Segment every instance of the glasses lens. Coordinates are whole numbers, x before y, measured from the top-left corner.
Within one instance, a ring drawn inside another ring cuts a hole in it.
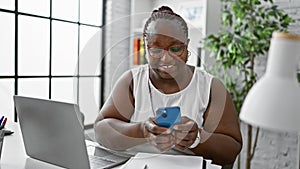
[[[181,56],[184,50],[185,45],[175,45],[168,48],[168,53],[173,56]],[[149,54],[151,57],[155,58],[159,58],[163,56],[164,52],[165,49],[157,48],[148,48]]]
[[[183,53],[184,49],[184,46],[180,45],[182,46],[177,45],[179,46],[173,46],[169,48],[169,53],[175,56],[179,56]]]
[[[161,57],[161,56],[163,53],[163,49],[157,48],[149,48],[149,53],[151,57],[157,58]]]

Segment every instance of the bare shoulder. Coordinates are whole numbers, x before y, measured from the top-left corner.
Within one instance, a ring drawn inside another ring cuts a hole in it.
[[[120,84],[127,85],[131,83],[133,77],[132,74],[131,70],[128,70],[124,72],[117,81],[116,84]]]
[[[223,92],[221,94],[225,94],[227,93],[227,89],[225,87],[223,83],[220,79],[214,77],[212,80],[211,85],[211,92],[216,94],[220,94],[219,92]]]
[[[132,97],[132,91],[133,77],[131,71],[132,70],[128,70],[122,74],[116,82],[113,88],[112,89],[111,96],[109,97],[113,97],[114,101],[119,101],[119,100],[120,99],[128,99],[128,97],[130,98]],[[122,101],[120,100],[120,101],[121,103]],[[116,98],[120,98],[118,99]]]
[[[222,128],[225,126],[236,124],[237,120],[237,114],[233,103],[231,97],[226,88],[222,82],[222,81],[217,78],[213,78],[212,80],[210,98],[209,104],[204,116],[205,121],[205,125],[211,132],[215,130],[223,130]]]
[[[129,120],[131,115],[132,115],[133,105],[134,102],[131,90],[132,74],[130,70],[125,71],[116,82],[111,92],[101,109],[98,117],[96,121],[100,121],[105,118],[113,118],[118,119],[123,121],[127,121]]]
[[[212,80],[211,84],[210,99],[210,104],[215,106],[221,104],[219,103],[225,104],[227,100],[228,101],[231,101],[231,98],[225,86],[221,80],[215,77]]]

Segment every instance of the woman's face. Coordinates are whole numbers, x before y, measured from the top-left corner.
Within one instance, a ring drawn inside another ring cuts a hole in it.
[[[148,35],[146,39],[146,47],[148,52],[149,60],[149,64],[156,74],[160,77],[164,79],[172,79],[184,72],[183,69],[185,68],[187,59],[187,49],[188,39],[183,41],[184,34],[183,30],[177,28],[180,26],[174,27],[173,23],[167,22],[167,23],[155,21],[150,25],[153,33]]]

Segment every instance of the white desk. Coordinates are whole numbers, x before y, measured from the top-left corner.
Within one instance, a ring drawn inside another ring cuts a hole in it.
[[[2,149],[1,160],[1,169],[42,169],[40,168],[47,169],[61,169],[63,168],[53,165],[37,160],[31,158],[26,155],[22,137],[19,126],[19,124],[8,120],[6,128],[15,132],[12,135],[4,137],[4,141]]]
[[[7,129],[14,131],[14,133],[13,134],[9,136],[5,136],[3,145],[2,150],[0,166],[0,169],[62,169],[62,167],[57,166],[31,158],[26,155],[25,148],[23,142],[23,140],[20,129],[19,124],[8,120],[7,125]],[[215,165],[211,165],[209,163],[207,169],[213,169]],[[120,166],[113,168],[115,169],[119,169],[122,167]]]
[[[14,122],[8,121],[7,124],[6,128],[15,132],[12,135],[4,137],[4,142],[3,144],[0,164],[0,169],[64,169],[61,167],[57,166],[38,160],[31,158],[30,157],[26,155],[25,149],[22,136],[21,133],[19,124]],[[117,169],[121,167],[116,167],[113,169]]]
[[[1,169],[36,169],[40,168],[49,169],[61,169],[61,167],[60,167],[31,158],[26,155],[22,137],[19,124],[8,120],[6,128],[15,132],[12,135],[4,137],[4,141],[2,149],[1,160]]]

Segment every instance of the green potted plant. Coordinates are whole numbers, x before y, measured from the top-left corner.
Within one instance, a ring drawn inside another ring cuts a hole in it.
[[[258,58],[265,56],[269,48],[271,38],[273,31],[287,31],[289,25],[293,22],[292,18],[277,6],[274,4],[273,0],[221,0],[223,4],[222,13],[222,30],[215,34],[208,35],[204,41],[204,47],[215,57],[216,63],[213,67],[220,69],[217,76],[221,77],[233,98],[237,111],[239,112],[245,97],[250,89],[257,79],[257,74],[255,71],[255,64]],[[252,126],[247,124],[247,146],[246,169],[251,169],[251,159],[253,158],[257,141],[259,131],[259,127],[257,129],[253,145],[252,144]],[[240,157],[238,163],[238,168],[240,168]],[[222,72],[220,76],[219,72]]]

